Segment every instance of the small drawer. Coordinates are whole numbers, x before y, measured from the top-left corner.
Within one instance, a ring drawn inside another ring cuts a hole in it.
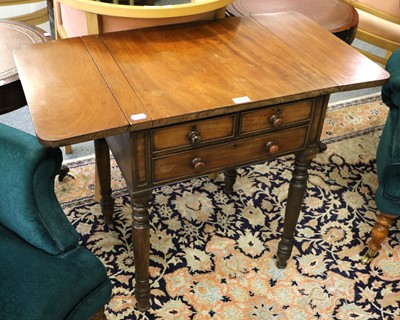
[[[199,121],[195,121],[180,125],[159,129],[152,130],[152,143],[153,151],[155,152],[187,146],[197,146],[206,143],[225,139],[233,137],[234,133],[235,115],[229,115]]]
[[[180,152],[170,155],[153,159],[153,182],[155,183],[198,175],[216,169],[221,169],[233,166],[238,166],[242,164],[249,163],[297,150],[303,147],[305,142],[308,127],[304,126],[299,128],[284,130],[279,132],[268,134],[246,139],[242,139],[235,141],[215,146],[199,148],[185,152]]]
[[[310,119],[313,105],[313,100],[305,100],[303,101],[264,108],[242,113],[240,129],[240,134],[246,134],[274,128],[277,129],[293,123]]]

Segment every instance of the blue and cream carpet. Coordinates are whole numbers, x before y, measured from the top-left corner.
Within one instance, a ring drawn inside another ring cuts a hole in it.
[[[324,129],[323,139],[328,145],[328,150],[317,157],[311,168],[308,189],[296,233],[295,249],[286,270],[278,270],[275,265],[275,254],[281,233],[293,158],[289,156],[257,165],[240,168],[233,195],[227,196],[223,191],[222,173],[215,181],[204,177],[155,189],[151,211],[151,309],[144,314],[135,309],[134,286],[134,262],[131,247],[131,212],[129,198],[117,165],[113,162],[112,184],[116,201],[115,223],[109,227],[104,224],[99,204],[94,201],[94,158],[87,158],[68,163],[75,180],[69,177],[56,185],[57,194],[69,219],[81,235],[82,244],[99,257],[107,268],[113,284],[113,296],[106,308],[107,319],[160,319],[164,320],[211,319],[229,320],[240,319],[400,319],[400,219],[395,222],[379,256],[367,267],[359,262],[377,214],[374,195],[377,186],[375,152],[387,110],[377,95],[363,99],[330,106]]]

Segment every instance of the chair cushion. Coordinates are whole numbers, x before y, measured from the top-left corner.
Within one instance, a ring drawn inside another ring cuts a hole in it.
[[[383,193],[387,199],[394,201],[396,201],[400,206],[400,163],[392,163],[385,168],[384,173],[382,179],[382,183]],[[400,210],[399,213],[400,215]]]
[[[396,108],[392,108],[389,113],[386,123],[381,136],[377,151],[377,156],[378,188],[375,195],[375,200],[378,208],[381,212],[392,215],[400,215],[400,140],[398,139],[400,130],[399,125],[400,110]]]
[[[397,49],[390,57],[386,65],[386,69],[390,74],[390,78],[388,82],[382,88],[382,96],[383,102],[391,108],[395,108],[400,109],[400,49]]]
[[[103,265],[91,252],[81,247],[75,249],[63,255],[56,256],[50,255],[32,246],[12,232],[0,225],[0,277],[1,281],[0,300],[0,319],[9,320],[20,320],[24,319],[35,320],[51,320],[72,319],[77,320],[87,319],[108,302],[111,294],[111,285]]]

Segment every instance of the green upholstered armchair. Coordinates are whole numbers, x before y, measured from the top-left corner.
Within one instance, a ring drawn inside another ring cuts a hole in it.
[[[0,320],[50,320],[69,319],[84,320],[92,318],[104,319],[104,305],[109,301],[111,294],[111,284],[103,264],[88,250],[78,244],[79,235],[67,219],[54,193],[54,178],[61,165],[62,155],[60,149],[45,148],[39,145],[35,137],[10,127],[0,124]]]
[[[378,188],[375,197],[378,210],[381,212],[372,231],[372,238],[368,244],[368,251],[362,259],[363,264],[369,263],[381,248],[381,244],[388,234],[389,228],[393,220],[396,216],[400,216],[400,48],[392,54],[387,63],[386,68],[390,74],[390,78],[388,83],[382,87],[382,98],[384,103],[390,108],[384,129],[379,142],[377,153]]]

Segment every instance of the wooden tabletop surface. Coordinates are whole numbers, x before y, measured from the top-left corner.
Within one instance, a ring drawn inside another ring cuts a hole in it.
[[[261,106],[285,102],[342,91],[382,85],[388,78],[387,72],[305,16],[294,12],[223,19],[215,21],[166,26],[60,40],[34,45],[16,50],[14,55],[38,138],[46,146],[61,146],[96,139],[128,131],[159,126]]]

